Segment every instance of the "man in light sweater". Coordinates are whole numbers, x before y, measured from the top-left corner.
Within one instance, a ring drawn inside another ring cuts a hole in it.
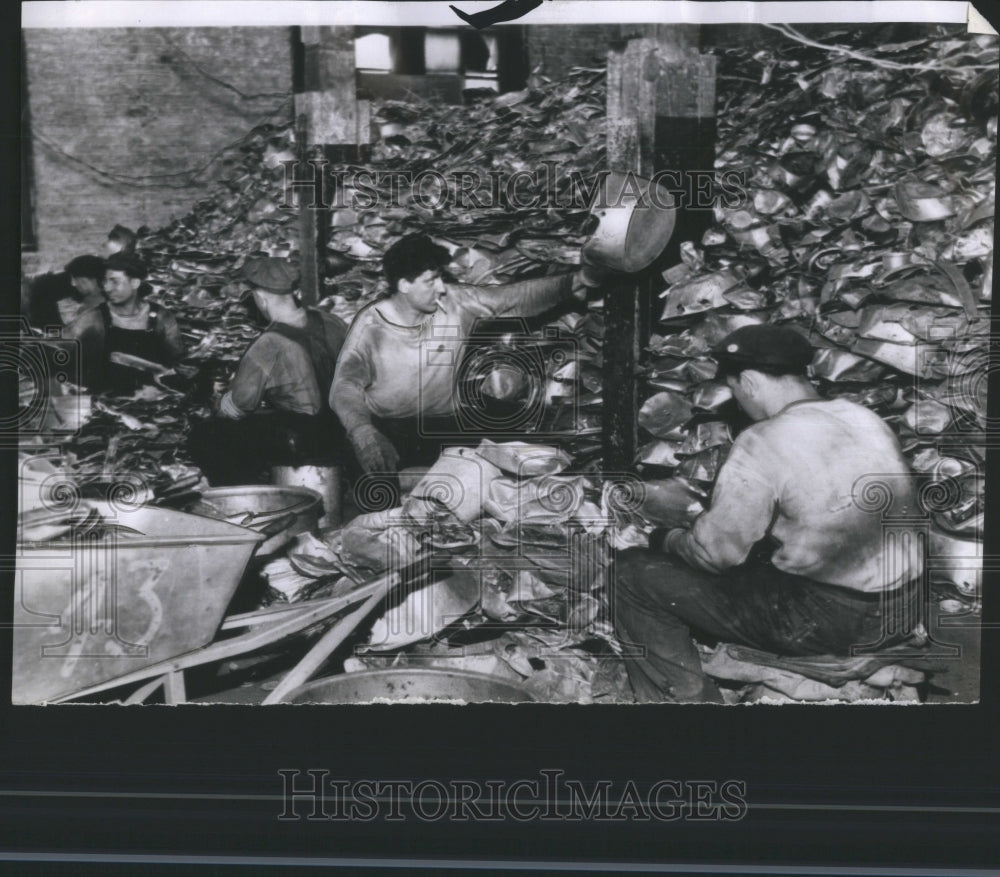
[[[913,514],[916,502],[913,481],[896,437],[878,415],[850,401],[821,399],[805,374],[813,352],[805,338],[789,328],[754,324],[731,333],[716,350],[720,370],[740,407],[756,422],[737,437],[718,476],[710,506],[688,529],[654,530],[648,548],[621,553],[616,562],[616,625],[620,641],[645,647],[645,657],[628,659],[628,672],[638,701],[723,702],[719,690],[704,674],[690,633],[693,628],[715,639],[789,655],[848,654],[851,646],[885,641],[884,633],[901,627],[884,621],[888,613],[907,613],[896,617],[913,618],[923,561],[916,539],[888,557],[879,511],[865,507],[865,485],[889,484],[892,514]]]
[[[386,251],[383,264],[391,295],[362,308],[354,319],[339,358],[329,400],[347,432],[361,466],[367,472],[394,472],[398,466],[433,462],[443,436],[454,435],[455,377],[463,346],[478,318],[506,316],[533,316],[544,312],[573,296],[586,298],[586,288],[575,274],[545,277],[500,286],[478,287],[443,283],[441,273],[449,261],[448,251],[423,234],[403,237]]]

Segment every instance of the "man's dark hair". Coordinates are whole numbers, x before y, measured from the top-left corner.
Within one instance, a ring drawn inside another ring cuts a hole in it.
[[[105,264],[103,259],[92,255],[81,255],[71,260],[64,269],[69,276],[75,278],[88,278],[100,282],[103,278],[105,271]]]
[[[450,255],[444,247],[434,243],[429,236],[422,234],[412,234],[402,238],[391,246],[383,256],[383,269],[389,285],[390,294],[397,292],[399,279],[405,279],[411,282],[428,270],[438,271],[444,268],[450,262]]]
[[[123,253],[134,253],[137,241],[137,236],[135,232],[130,229],[117,223],[108,234],[108,239],[121,244]]]
[[[29,290],[24,315],[31,326],[38,328],[61,325],[62,322],[57,303],[60,299],[69,298],[82,302],[83,297],[71,286],[69,273],[65,272],[47,273],[28,280]]]

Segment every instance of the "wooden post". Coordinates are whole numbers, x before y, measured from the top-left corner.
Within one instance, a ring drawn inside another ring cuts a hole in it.
[[[656,102],[653,138],[653,163],[656,170],[673,170],[684,183],[686,199],[679,210],[674,234],[658,264],[661,269],[680,262],[679,247],[683,241],[693,241],[697,246],[713,219],[712,208],[696,205],[696,188],[707,183],[714,174],[716,127],[715,107],[716,97],[716,57],[698,52],[698,28],[656,26],[656,42],[660,60],[660,72],[656,87]],[[658,299],[653,304],[659,309]]]
[[[327,171],[332,172],[337,164],[365,161],[369,137],[370,105],[357,99],[354,35],[352,27],[301,27],[300,32],[301,45],[297,54],[301,68],[296,73],[295,115],[300,175],[304,177],[314,169],[306,163],[317,147],[328,164]],[[330,229],[331,210],[321,205],[310,205],[306,197],[300,200],[300,224],[301,290],[305,304],[314,304],[325,296],[326,252]],[[324,187],[326,204],[333,202],[334,194],[332,184]]]
[[[714,166],[714,58],[704,57],[697,52],[698,29],[686,26],[643,26],[623,31],[628,41],[609,50],[607,73],[607,148],[608,170],[652,177],[659,171],[711,170]],[[677,227],[664,255],[645,274],[637,278],[617,277],[605,285],[604,388],[603,444],[605,473],[632,472],[638,442],[637,414],[639,407],[637,376],[641,353],[648,342],[651,323],[658,315],[658,270],[677,261],[680,241],[700,239],[699,222],[707,225],[711,211],[679,210]]]
[[[632,471],[637,445],[637,421],[638,400],[636,377],[640,351],[641,319],[641,292],[634,279],[616,274],[604,287],[605,331],[603,349],[603,462],[606,476]],[[644,163],[642,152],[642,117],[652,120],[652,101],[647,89],[641,87],[642,40],[631,40],[609,50],[607,72],[607,110],[606,129],[608,169],[613,172],[639,172]],[[645,101],[645,107],[640,106],[640,99]]]

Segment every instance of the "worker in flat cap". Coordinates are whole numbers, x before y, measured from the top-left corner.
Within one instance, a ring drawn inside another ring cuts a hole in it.
[[[255,256],[245,261],[240,273],[247,286],[241,298],[251,296],[260,314],[269,321],[265,331],[251,344],[238,365],[229,388],[219,399],[216,416],[191,433],[191,452],[211,484],[218,486],[258,482],[265,468],[319,462],[339,453],[338,426],[327,402],[337,358],[348,330],[342,319],[316,308],[303,308],[298,298],[298,272],[287,260]]]
[[[849,400],[821,398],[806,374],[813,352],[805,337],[785,326],[749,325],[730,333],[717,348],[718,376],[726,381],[738,405],[755,422],[739,434],[720,470],[709,507],[689,528],[654,529],[647,549],[631,549],[617,556],[614,600],[618,638],[645,655],[627,659],[629,677],[638,701],[723,702],[721,692],[703,672],[691,629],[718,641],[745,645],[785,655],[850,654],[851,645],[889,644],[909,633],[899,619],[915,619],[923,560],[916,538],[892,551],[883,537],[881,513],[863,500],[866,483],[889,483],[894,514],[915,510],[914,482],[895,435],[877,414]]]
[[[330,402],[344,426],[361,467],[368,472],[393,473],[398,467],[433,463],[443,442],[454,440],[459,433],[454,420],[456,400],[455,376],[463,347],[478,319],[506,316],[531,317],[549,310],[572,297],[586,298],[586,288],[577,274],[569,273],[489,287],[445,283],[442,275],[450,261],[449,251],[424,234],[411,234],[395,242],[384,254],[383,267],[389,294],[357,312],[336,369]]]

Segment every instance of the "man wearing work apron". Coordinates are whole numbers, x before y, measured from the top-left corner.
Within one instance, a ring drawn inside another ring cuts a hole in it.
[[[265,476],[264,470],[274,466],[327,464],[339,456],[339,425],[326,403],[337,358],[348,330],[341,318],[314,308],[302,308],[296,296],[298,273],[285,259],[253,258],[245,263],[240,274],[249,286],[242,298],[252,295],[257,308],[269,322],[267,328],[249,347],[240,362],[228,390],[219,399],[215,416],[193,428],[190,440],[191,454],[213,487],[257,483]]]
[[[166,366],[171,365],[181,358],[185,351],[185,344],[176,320],[172,313],[161,306],[146,302],[139,292],[147,273],[143,261],[133,254],[115,253],[105,263],[104,290],[107,303],[102,309],[105,328],[105,349],[109,354],[117,352]]]

